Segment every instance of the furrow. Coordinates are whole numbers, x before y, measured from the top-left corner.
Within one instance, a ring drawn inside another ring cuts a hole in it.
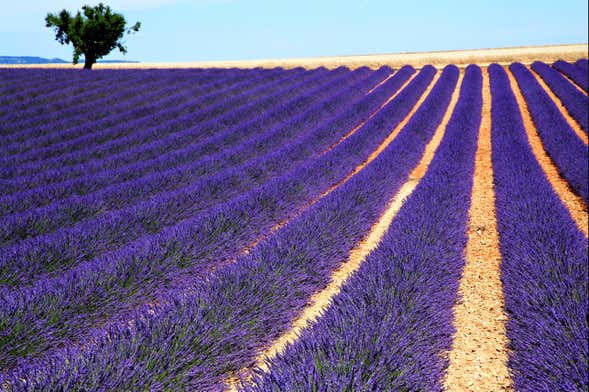
[[[444,383],[445,389],[449,391],[495,391],[511,389],[511,381],[507,365],[507,341],[505,324],[506,320],[504,300],[501,278],[501,258],[495,211],[495,199],[493,183],[493,169],[491,159],[491,101],[488,72],[484,69],[483,74],[482,97],[482,117],[479,131],[469,212],[468,235],[465,258],[465,265],[459,285],[459,294],[460,300],[454,307],[454,327],[456,328],[452,348],[449,354],[449,364]]]
[[[332,273],[330,281],[326,287],[309,298],[309,304],[293,322],[291,328],[286,331],[257,357],[255,367],[263,371],[268,371],[267,363],[282,353],[286,346],[295,342],[301,334],[302,330],[315,321],[328,308],[332,301],[352,274],[356,272],[369,254],[378,247],[384,234],[407,198],[410,196],[425,173],[443,137],[446,128],[458,100],[463,75],[461,73],[445,114],[431,139],[426,146],[423,156],[418,164],[412,171],[407,180],[390,200],[383,213],[371,227],[366,235],[356,245],[351,251],[346,261]],[[357,173],[380,155],[406,125],[416,111],[421,106],[440,76],[439,72],[411,112],[389,135],[369,157],[365,162],[355,168],[353,174]],[[230,391],[237,391],[238,378],[227,383]],[[241,374],[247,374],[249,370],[241,370]]]
[[[557,167],[545,150],[543,143],[539,135],[521,90],[511,71],[506,69],[510,84],[520,109],[524,127],[531,149],[545,176],[560,199],[578,228],[587,237],[589,232],[588,227],[589,218],[588,213],[587,206],[582,198],[575,193],[573,191],[568,183],[560,174]]]
[[[588,143],[588,138],[587,131],[582,129],[581,125],[570,115],[566,107],[562,101],[552,90],[546,83],[538,73],[531,67],[527,67],[534,76],[536,80],[548,95],[554,103],[566,121],[569,126],[582,141],[586,146]],[[585,105],[585,117],[587,114],[587,108]]]
[[[323,154],[327,153],[336,146],[351,136],[361,128],[365,123],[371,119],[381,111],[385,106],[399,95],[411,82],[417,75],[415,72],[411,77],[406,80],[397,92],[390,97],[364,121],[360,123],[343,136],[336,142],[328,147],[327,149],[323,151]]]
[[[385,83],[389,81],[389,79],[393,77],[395,74],[396,73],[392,73],[378,83],[375,84],[372,88],[367,91],[365,95],[369,95],[380,87]]]
[[[578,194],[586,204],[589,198],[588,168],[587,163],[589,159],[587,145],[577,137],[550,97],[537,81],[535,76],[521,63],[514,63],[508,66],[513,75],[525,100],[529,112],[547,153],[554,162],[559,172],[567,181],[573,191]]]
[[[451,312],[458,285],[466,234],[467,204],[470,186],[480,111],[480,68],[469,65],[465,71],[459,98],[442,140],[426,173],[392,221],[381,242],[346,283],[322,316],[301,332],[301,337],[270,363],[270,372],[257,371],[253,385],[243,385],[246,391],[304,390],[387,391],[440,390],[440,377],[446,361],[437,354],[451,345]],[[400,150],[388,149],[374,162],[383,172],[396,170],[395,162],[389,160],[400,151],[405,151],[403,158],[411,157],[410,168],[399,185],[406,182],[413,168],[423,159],[425,146],[436,131],[449,105],[459,73],[455,67],[443,95],[423,103],[428,106],[417,112],[406,128],[391,145]],[[419,149],[408,148],[408,139],[421,139]],[[374,169],[372,164],[358,175]],[[400,189],[396,187],[387,200]]]
[[[320,226],[326,235],[309,237],[318,243],[311,246],[320,252],[324,270],[330,269],[345,251],[339,247],[342,239],[351,243],[385,201],[383,197],[394,184],[385,184],[383,189],[367,190],[361,180],[356,180],[355,195],[343,190],[329,195],[270,239],[260,244],[255,251],[217,272],[214,276],[199,284],[191,294],[182,295],[170,292],[154,315],[138,308],[138,317],[132,326],[120,325],[109,330],[107,336],[100,336],[96,344],[104,348],[112,345],[115,351],[93,348],[91,352],[69,352],[43,363],[42,367],[32,366],[20,369],[28,379],[34,378],[35,385],[52,385],[58,389],[60,385],[91,387],[96,373],[124,371],[108,379],[121,381],[118,388],[156,388],[208,390],[230,368],[241,362],[241,351],[246,358],[252,357],[250,336],[261,334],[262,342],[271,331],[257,316],[248,320],[251,311],[239,307],[237,299],[243,300],[246,293],[249,306],[269,299],[266,295],[249,296],[251,289],[269,290],[268,295],[287,295],[288,302],[270,301],[273,306],[287,307],[301,302],[307,295],[306,285],[299,280],[283,280],[283,276],[294,277],[293,272],[311,267],[298,253],[303,248],[280,245],[307,235],[306,225],[323,223],[324,213],[331,216],[326,222],[334,227]],[[348,139],[329,154],[290,174],[276,180],[230,207],[211,211],[212,220],[200,228],[189,222],[182,229],[186,238],[177,244],[191,243],[189,251],[199,253],[196,257],[202,268],[215,260],[222,260],[220,253],[222,249],[250,236],[256,229],[265,230],[267,218],[294,211],[290,204],[325,187],[360,163],[385,135],[381,123],[373,120],[370,127]],[[430,82],[435,70],[430,67],[422,70],[414,88],[379,117],[380,121],[388,121],[391,127],[406,115]],[[163,354],[170,360],[168,369],[155,369],[145,361],[144,348],[149,351],[149,362]],[[177,332],[169,343],[142,345],[150,339],[170,335],[161,331],[173,325]],[[134,369],[152,374],[141,379],[144,386],[129,386],[134,377],[128,378],[125,373]],[[88,372],[68,381],[69,367],[76,366],[83,361]],[[394,173],[404,171],[407,158],[394,154],[393,159],[402,159],[392,170],[386,169],[386,175],[396,177]],[[373,178],[383,181],[379,165],[371,165]],[[216,258],[212,260],[200,257],[203,251],[214,250]],[[350,216],[331,206],[332,201],[350,210]],[[258,259],[267,256],[280,264],[273,267]],[[357,220],[357,227],[349,227],[341,224],[351,217]],[[145,262],[153,261],[158,268],[158,260],[128,260],[144,268]],[[118,352],[126,357],[125,363],[135,362],[134,366],[121,366]],[[259,285],[257,279],[278,281],[282,284]],[[125,348],[129,344],[145,347],[130,352]],[[313,273],[310,281],[326,278],[320,273]],[[422,141],[409,142],[409,147],[416,150]],[[212,322],[218,317],[227,321],[223,325]],[[171,324],[167,321],[169,317],[181,318]],[[263,307],[256,307],[269,314],[274,312]],[[16,377],[12,382],[20,384],[20,378]],[[270,255],[275,251],[279,252],[276,258]],[[177,246],[172,256],[177,258]],[[248,328],[241,334],[238,328]],[[252,217],[253,211],[262,215]],[[226,299],[231,306],[222,305]],[[103,359],[110,363],[105,368]],[[194,265],[196,274],[200,265]],[[328,255],[338,255],[335,260]]]

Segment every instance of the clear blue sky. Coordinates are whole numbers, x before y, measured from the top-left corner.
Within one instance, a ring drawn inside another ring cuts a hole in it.
[[[587,0],[576,0],[412,1],[280,0],[104,0],[105,4],[124,14],[130,24],[138,20],[143,24],[141,32],[127,38],[128,53],[124,58],[142,61],[181,61],[279,58],[481,48],[547,44],[584,43],[588,41]],[[56,12],[64,8],[74,12],[84,4],[96,5],[99,1],[69,0],[2,0],[2,25],[0,29],[0,55],[30,55],[71,59],[72,48],[59,45],[53,38],[51,30],[45,27],[43,19],[47,12]],[[116,49],[107,59],[123,58]]]

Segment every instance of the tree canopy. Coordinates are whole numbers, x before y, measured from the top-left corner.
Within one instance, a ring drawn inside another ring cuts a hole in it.
[[[141,23],[137,22],[126,30],[126,21],[122,14],[112,12],[110,7],[101,3],[94,7],[88,6],[82,6],[82,12],[78,11],[75,16],[64,9],[58,14],[48,13],[45,19],[46,26],[54,28],[56,40],[62,44],[72,43],[74,48],[73,59],[73,64],[77,64],[80,57],[83,53],[85,60],[84,69],[90,69],[95,62],[116,48],[123,54],[128,53],[123,41],[125,33],[130,34],[139,30]]]

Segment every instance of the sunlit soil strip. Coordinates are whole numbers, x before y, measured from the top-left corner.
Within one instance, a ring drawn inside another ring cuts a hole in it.
[[[377,109],[365,120],[361,122],[347,133],[344,135],[337,141],[331,145],[320,154],[320,156],[324,155],[330,151],[345,140],[350,137],[368,121],[381,111],[387,104],[398,96],[411,82],[418,74],[418,72],[414,72],[402,86]],[[426,92],[430,91],[433,85],[431,83]],[[437,80],[439,74],[436,74],[434,80]],[[422,100],[415,105],[418,107],[422,101]],[[413,110],[408,117],[409,118],[414,112]],[[428,94],[423,94],[426,96]],[[422,96],[423,100],[425,98]]]
[[[398,70],[392,72],[386,77],[381,81],[378,83],[367,92],[366,92],[365,96],[369,95],[370,94],[386,82],[396,74]]]
[[[533,74],[536,79],[541,86],[546,92],[554,103],[568,124],[573,130],[575,133],[583,142],[586,146],[588,143],[588,138],[587,134],[583,131],[579,124],[571,117],[562,101],[553,93],[549,86],[548,86],[537,72],[528,66],[529,71]]]
[[[532,151],[555,192],[567,208],[572,218],[582,233],[588,238],[588,224],[589,218],[587,210],[587,206],[582,199],[573,192],[566,181],[559,175],[557,167],[548,155],[545,150],[532,119],[521,91],[517,82],[507,66],[506,71],[509,78],[511,87],[519,105],[525,129]]]
[[[357,166],[354,170],[341,180],[335,184],[322,194],[319,197],[323,197],[332,192],[336,188],[347,181],[373,161],[398,135],[422,104],[430,93],[437,81],[441,75],[439,71],[434,77],[427,88],[412,109],[408,114],[373,152],[369,156],[364,162]],[[388,102],[393,99],[401,90],[387,101]]]
[[[371,162],[392,142],[425,100],[442,73],[437,72],[425,91],[412,109],[408,114],[376,149],[370,154],[368,158],[345,177],[334,184],[326,190],[303,206],[294,216],[286,219],[276,224],[266,233],[262,235],[242,250],[242,254],[248,254],[258,243],[284,226],[293,219],[299,215],[343,184],[348,181]],[[318,156],[322,156],[341,143],[360,128],[371,118],[379,112],[384,106],[398,95],[411,81],[417,75],[415,74],[408,79],[398,91],[394,94],[378,109],[366,120],[355,127],[347,134]]]
[[[268,348],[256,358],[256,367],[261,370],[269,371],[266,360],[270,360],[280,354],[288,344],[295,342],[299,337],[302,330],[310,323],[317,319],[326,309],[348,279],[361,265],[366,258],[378,245],[392,221],[406,200],[412,193],[427,170],[442,139],[447,125],[453,112],[459,97],[460,86],[463,78],[463,71],[461,71],[458,81],[445,114],[428,144],[420,161],[410,174],[408,179],[391,199],[384,212],[362,240],[351,251],[347,261],[334,271],[330,282],[323,290],[313,295],[309,300],[309,304],[293,323],[290,329],[281,336]],[[391,133],[369,158],[355,170],[354,174],[366,166],[382,152],[406,124],[428,95],[440,74],[438,73],[413,109],[408,115]],[[237,377],[228,381],[229,391],[237,391]],[[240,374],[247,375],[248,370],[244,369]]]
[[[488,72],[483,68],[482,107],[482,116],[477,147],[469,216],[468,241],[466,246],[465,265],[459,287],[460,302],[454,306],[454,325],[456,330],[451,350],[449,354],[449,365],[444,382],[445,389],[449,391],[491,391],[512,390],[512,384],[507,365],[508,358],[506,328],[506,320],[500,268],[501,258],[495,210],[495,200],[491,154],[491,99]]]

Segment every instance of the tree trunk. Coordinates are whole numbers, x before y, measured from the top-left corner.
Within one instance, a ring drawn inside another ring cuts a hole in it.
[[[85,59],[84,69],[88,69],[88,70],[92,68],[92,66],[96,61],[93,57],[89,56],[86,56]]]

